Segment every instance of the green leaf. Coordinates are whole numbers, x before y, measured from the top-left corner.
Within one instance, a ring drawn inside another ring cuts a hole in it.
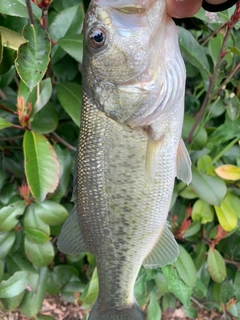
[[[202,224],[207,224],[205,223],[209,222],[213,221],[214,217],[214,208],[204,201],[200,199],[194,203],[192,211],[192,217],[193,221],[200,220]]]
[[[42,221],[39,216],[38,213],[38,203],[33,203],[29,205],[24,216],[23,222],[24,228],[25,229],[34,229],[38,230],[46,235],[50,236],[50,229],[49,225]]]
[[[50,78],[48,78],[46,79],[41,81],[40,84],[39,93],[37,87],[35,87],[29,95],[27,101],[32,103],[33,105],[33,109],[31,114],[31,118],[32,117],[38,113],[49,101],[52,95],[52,83]]]
[[[37,229],[31,228],[25,228],[26,235],[29,241],[39,244],[43,244],[49,241],[50,239],[50,237],[45,233]]]
[[[3,118],[0,117],[0,130],[10,127],[14,126],[13,125],[13,124]]]
[[[55,146],[55,151],[59,160],[61,169],[61,175],[58,187],[50,198],[51,200],[56,202],[57,201],[61,199],[66,193],[69,187],[69,183],[71,171],[73,164],[72,156],[71,155],[68,150],[64,149],[64,150],[58,145]]]
[[[48,242],[44,244],[39,245],[41,244],[34,243],[28,240],[28,238],[25,238],[24,244],[25,252],[27,257],[33,264],[34,265],[38,267],[41,267],[49,265],[52,261],[54,257],[54,250],[53,246],[51,242]]]
[[[219,252],[216,249],[210,248],[208,252],[207,264],[209,273],[211,277],[215,282],[219,283],[223,282],[226,277],[226,267],[225,262],[223,258]]]
[[[60,204],[53,201],[46,200],[40,203],[36,203],[36,213],[41,220],[45,223],[53,226],[62,224],[66,219],[68,216],[68,211]]]
[[[23,148],[24,146],[24,159],[25,171],[30,189],[34,197],[40,201],[44,200],[47,194],[54,191],[58,185],[60,173],[60,166],[55,152],[53,148],[46,138],[42,135],[32,132],[26,130],[24,137]]]
[[[26,43],[26,41],[21,34],[18,33],[14,31],[1,26],[0,27],[0,33],[2,37],[2,45],[6,47],[8,47],[14,50],[18,50],[19,46],[25,43]]]
[[[179,42],[181,51],[183,54],[187,59],[187,61],[196,67],[205,74],[206,78],[210,72],[209,64],[207,58],[206,54],[203,47],[199,44],[195,38],[191,33],[191,32],[184,28],[180,27],[178,27],[179,37]]]
[[[25,293],[25,291],[22,291],[21,293],[16,296],[10,298],[0,299],[0,307],[3,306],[3,310],[4,309],[9,313],[10,313],[18,307],[22,300]]]
[[[81,296],[81,300],[84,301],[82,302],[90,305],[94,304],[93,303],[96,299],[98,295],[99,286],[98,285],[98,278],[97,269],[95,268],[91,279],[89,284],[85,289],[82,295]]]
[[[11,298],[16,296],[21,293],[25,289],[27,285],[29,280],[29,276],[28,272],[24,271],[18,271],[20,272],[16,272],[12,277],[5,281],[2,281],[0,284],[0,298]]]
[[[39,275],[37,278],[37,283],[36,290],[32,291],[27,291],[22,302],[20,306],[20,312],[30,318],[34,317],[39,311],[40,310],[45,296],[47,291],[47,284],[48,274],[49,276],[48,268],[44,267],[39,270]]]
[[[200,149],[200,150],[206,145],[208,137],[206,130],[202,126],[198,125],[195,131],[195,133],[193,137],[192,149],[196,149],[196,150]],[[182,136],[184,140],[187,139],[188,136],[195,122],[194,118],[187,114],[185,114],[184,117],[184,122],[182,132]]]
[[[197,234],[201,229],[201,225],[200,221],[193,221],[190,225],[189,227],[183,236],[184,239],[185,237],[185,239],[193,236]],[[188,240],[190,241],[189,238]]]
[[[195,265],[197,272],[200,269],[205,262],[206,260],[206,246],[203,242],[199,242],[201,243],[198,243],[195,249],[196,254],[196,258],[194,260]]]
[[[79,84],[75,83],[72,83],[66,82],[64,83],[58,83],[56,86],[58,98],[62,106],[65,110],[70,116],[77,125],[80,126],[80,116],[82,103],[81,98],[82,92],[82,88]]]
[[[17,71],[19,75],[23,81],[29,88],[31,90],[40,82],[44,75],[47,69],[48,64],[50,60],[49,57],[51,50],[51,48],[49,36],[45,30],[43,29],[41,25],[37,24],[38,25],[26,25],[23,31],[23,35],[28,42],[20,46],[15,64]]]
[[[1,0],[0,3],[0,13],[12,16],[22,17],[24,18],[28,18],[28,12],[26,6],[25,0],[11,0],[11,2],[8,1],[10,0]],[[32,4],[33,14],[34,14],[36,18],[40,19],[42,15],[42,10],[34,3],[30,3]]]
[[[0,263],[0,283],[2,281],[4,272],[3,269],[3,265],[1,260]]]
[[[240,168],[234,165],[227,164],[225,165],[219,166],[219,167],[215,169],[216,174],[223,179],[228,180],[230,180],[235,181],[240,180]]]
[[[191,185],[190,186],[186,186],[186,184],[182,182],[179,182],[177,186],[177,190],[180,196],[185,199],[193,199],[197,198],[197,196],[194,191]]]
[[[58,113],[57,113],[55,104],[48,102],[35,116],[31,118],[31,124],[32,130],[38,133],[43,134],[50,133],[54,131],[57,128],[58,124]]]
[[[235,293],[234,294],[236,298],[237,301],[240,301],[240,269],[238,269],[235,275],[234,282],[234,289]]]
[[[162,316],[162,314],[160,306],[158,301],[157,296],[155,291],[152,291],[150,294],[150,298],[149,303],[147,309],[147,319],[150,320],[160,320]]]
[[[58,43],[64,50],[65,51],[77,61],[80,63],[82,63],[83,53],[83,34],[79,34],[75,35],[69,35],[62,38],[58,40]]]
[[[17,225],[18,221],[17,217],[22,216],[25,210],[25,202],[22,200],[19,201],[15,202],[7,206],[2,208],[0,211],[0,232],[5,232],[9,231],[15,227]]]
[[[222,228],[226,231],[230,231],[234,230],[237,226],[238,222],[238,217],[240,205],[240,201],[236,196],[229,194],[228,193],[221,203],[220,207],[216,206],[215,207],[215,208],[219,222]]]
[[[188,286],[193,288],[195,286],[197,278],[196,277],[196,269],[192,259],[188,252],[187,252],[183,246],[179,245],[179,254],[178,258],[174,264],[180,277]]]
[[[237,55],[240,56],[240,49],[234,46],[235,47],[232,47],[230,48],[231,52],[232,52]]]
[[[192,293],[192,289],[188,286],[180,279],[178,274],[176,270],[171,266],[163,266],[162,269],[164,275],[168,282],[168,287],[171,292],[182,302],[184,306],[188,308],[190,305],[190,298]]]
[[[5,258],[7,256],[11,249],[14,243],[16,236],[16,232],[14,231],[9,231],[11,232],[4,233],[0,233],[0,249],[1,247],[0,254],[0,258],[1,260]]]
[[[227,190],[225,183],[219,178],[217,177],[213,177],[199,171],[194,167],[192,167],[192,175],[193,173],[192,185],[195,192],[198,196],[201,199],[211,205],[219,205],[226,194]]]
[[[53,20],[49,27],[49,31],[51,39],[55,41],[68,35],[72,35],[81,34],[82,32],[84,16],[84,7],[80,4],[74,6],[66,8],[67,9],[63,10],[56,15]],[[52,54],[53,62],[54,64],[64,56],[65,52],[60,48],[58,44],[53,47]]]

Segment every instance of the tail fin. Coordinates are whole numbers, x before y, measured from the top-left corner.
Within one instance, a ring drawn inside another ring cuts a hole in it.
[[[88,318],[88,320],[144,320],[144,317],[142,312],[140,308],[137,303],[133,304],[133,305],[123,309],[114,309],[112,308],[108,310],[104,310],[104,311],[99,310],[99,306],[98,301],[96,301],[92,309]]]

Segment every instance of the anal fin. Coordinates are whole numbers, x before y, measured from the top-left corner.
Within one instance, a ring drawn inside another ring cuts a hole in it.
[[[181,180],[185,183],[189,185],[190,184],[192,179],[191,164],[191,160],[185,145],[182,139],[180,139],[180,140],[177,152],[177,156],[176,173],[177,178]]]
[[[64,253],[72,255],[74,255],[78,254],[82,252],[89,252],[88,247],[86,244],[81,231],[77,217],[76,205],[75,205],[66,221],[64,223],[59,236],[57,244],[59,250]]]
[[[143,266],[146,268],[152,269],[164,266],[165,265],[173,263],[177,259],[179,252],[179,248],[177,243],[172,233],[169,229],[167,224],[166,224],[160,237],[158,241],[155,245],[152,250],[148,255],[143,262]]]

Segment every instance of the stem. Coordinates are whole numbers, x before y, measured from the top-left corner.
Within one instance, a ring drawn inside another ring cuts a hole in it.
[[[16,113],[12,110],[2,105],[0,105],[0,108],[10,113],[14,114]]]
[[[71,145],[59,136],[57,133],[53,132],[52,133],[52,134],[58,142],[60,142],[64,145],[69,149],[75,152],[77,151],[77,147],[76,149],[75,147]]]
[[[213,75],[210,77],[209,82],[209,87],[202,105],[199,111],[196,115],[195,118],[195,122],[191,130],[187,139],[188,144],[191,140],[192,140],[194,132],[195,132],[196,128],[200,121],[204,113],[210,99],[214,86],[218,73],[218,69],[226,51],[226,49],[227,43],[231,33],[233,26],[229,26],[229,23],[227,26],[227,31],[224,38],[221,50],[220,51],[216,65],[214,69]]]
[[[219,32],[222,28],[226,26],[226,23],[223,24],[209,35],[203,42],[201,45],[203,46],[206,45],[209,40],[218,33],[219,33]]]
[[[239,269],[240,267],[240,262],[235,261],[226,259],[223,260],[228,264],[231,264],[237,266]]]
[[[237,144],[237,142],[239,139],[239,137],[236,138],[223,149],[211,162],[205,169],[204,172],[209,168],[223,156],[236,142]]]
[[[27,129],[19,125],[12,125],[13,128],[20,129],[25,131]]]
[[[223,88],[224,90],[224,86],[226,86],[226,85],[229,81],[240,68],[240,61],[230,73],[228,76],[221,85],[221,87],[217,89],[214,93],[214,95],[217,95]]]
[[[26,0],[26,5],[27,9],[30,22],[32,25],[35,25],[35,22],[33,13],[31,4],[31,0]]]
[[[7,97],[4,92],[0,89],[0,96],[2,99],[3,100],[7,100]]]
[[[21,135],[20,135],[18,136],[12,137],[0,138],[0,141],[13,141],[17,139],[21,139],[25,136]]]

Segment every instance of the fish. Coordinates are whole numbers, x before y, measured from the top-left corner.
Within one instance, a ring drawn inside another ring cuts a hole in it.
[[[77,254],[81,252],[91,252],[96,258],[99,286],[99,294],[89,316],[88,320],[143,320],[144,316],[134,296],[134,284],[142,264],[146,268],[157,268],[175,262],[179,252],[177,244],[167,222],[167,218],[176,177],[187,184],[191,183],[191,161],[181,136],[183,122],[185,85],[186,72],[179,48],[177,28],[172,20],[166,13],[166,0],[92,0],[85,17],[82,74],[82,106],[79,144],[76,159],[76,169],[73,194],[74,207],[62,228],[58,241],[59,250],[68,254]]]

